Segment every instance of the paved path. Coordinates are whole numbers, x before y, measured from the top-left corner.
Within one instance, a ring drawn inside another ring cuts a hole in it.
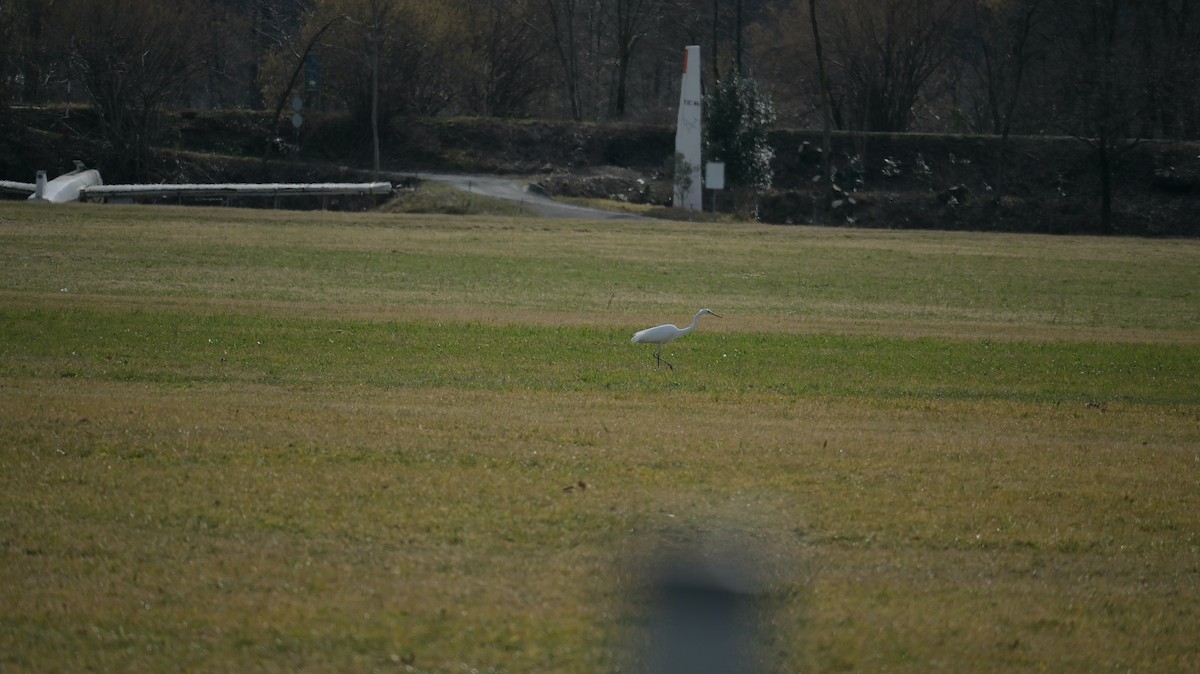
[[[537,214],[546,217],[615,220],[647,220],[642,216],[591,208],[560,202],[548,197],[531,192],[527,189],[526,180],[500,176],[460,175],[455,174],[419,173],[415,177],[443,183],[462,190],[482,194],[486,196],[519,202]]]

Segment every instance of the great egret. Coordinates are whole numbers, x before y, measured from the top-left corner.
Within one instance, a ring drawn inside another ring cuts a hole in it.
[[[696,314],[690,326],[686,328],[680,328],[672,324],[666,324],[641,330],[634,334],[631,343],[650,343],[659,345],[654,355],[659,366],[664,362],[673,370],[673,365],[668,361],[662,359],[661,354],[663,347],[668,343],[690,333],[697,327],[702,316],[709,315],[720,318],[721,317],[705,307]]]

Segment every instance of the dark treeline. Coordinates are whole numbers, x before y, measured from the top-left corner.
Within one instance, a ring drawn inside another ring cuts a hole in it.
[[[733,69],[755,78],[775,99],[782,125],[820,127],[821,97],[814,55],[810,0],[175,0],[6,0],[0,4],[0,100],[13,105],[87,101],[99,107],[114,135],[134,135],[146,112],[161,106],[198,109],[235,108],[273,109],[290,94],[303,94],[309,109],[348,112],[367,124],[373,112],[384,121],[398,115],[462,115],[668,122],[673,118],[682,46],[699,43],[704,49],[707,84]],[[834,128],[843,130],[960,132],[1196,139],[1200,131],[1200,0],[814,0],[817,22],[824,46]]]
[[[381,132],[398,118],[446,115],[662,123],[673,121],[683,46],[702,45],[706,87],[734,71],[754,79],[775,101],[779,126],[850,131],[996,134],[1001,140],[997,193],[1003,192],[1006,139],[1012,134],[1074,137],[1092,148],[1106,230],[1111,209],[1113,164],[1140,139],[1196,140],[1200,131],[1200,0],[173,0],[0,0],[0,126],[6,107],[70,102],[90,104],[111,157],[122,158],[117,174],[140,177],[163,109],[252,109],[290,115],[290,101],[300,95],[305,110],[345,113],[374,145],[377,168]]]

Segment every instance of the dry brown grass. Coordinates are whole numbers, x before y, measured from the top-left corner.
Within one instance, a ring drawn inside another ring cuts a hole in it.
[[[1120,662],[1143,671],[1182,671],[1195,664],[1191,625],[1196,624],[1197,433],[1194,412],[1133,406],[1099,409],[969,403],[905,404],[676,394],[658,404],[607,395],[358,389],[310,390],[207,386],[176,390],[150,385],[65,381],[54,384],[9,382],[0,401],[12,414],[0,430],[13,444],[1,482],[10,514],[4,545],[6,650],[16,669],[238,668],[286,667],[311,671],[380,666],[411,655],[421,671],[452,671],[463,661],[476,669],[593,671],[611,658],[628,604],[627,563],[655,536],[733,528],[771,573],[764,586],[782,652],[769,654],[779,668],[928,670],[1075,669]]]

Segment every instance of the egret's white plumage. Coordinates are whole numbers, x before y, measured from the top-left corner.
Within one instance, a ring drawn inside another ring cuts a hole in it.
[[[655,353],[656,362],[660,365],[664,362],[673,370],[673,365],[660,357],[664,345],[695,330],[702,316],[709,315],[720,318],[721,317],[705,307],[696,314],[690,326],[686,328],[680,328],[672,324],[665,324],[649,328],[636,332],[632,339],[632,343],[648,343],[657,344],[658,348]]]

